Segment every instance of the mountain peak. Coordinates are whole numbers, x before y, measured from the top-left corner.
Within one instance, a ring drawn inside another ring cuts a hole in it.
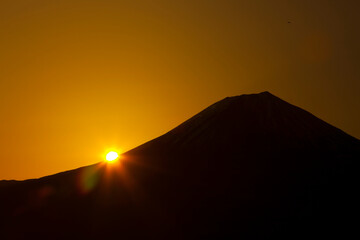
[[[247,94],[243,94],[239,95],[231,96],[226,97],[225,99],[231,99],[243,97],[274,97],[278,98],[276,96],[272,94],[268,91],[263,91],[263,92]]]
[[[166,142],[167,147],[172,146],[172,150],[184,151],[188,148],[219,148],[225,151],[236,151],[241,148],[244,153],[248,151],[261,142],[263,148],[276,148],[286,145],[290,148],[294,148],[303,147],[303,142],[309,146],[321,141],[323,145],[328,147],[340,144],[333,142],[333,139],[353,139],[353,138],[337,128],[323,121],[312,114],[279,98],[267,91],[254,94],[246,94],[235,96],[227,97],[213,104],[169,132],[162,136],[156,141],[151,141],[150,145],[157,144],[160,146]],[[238,145],[229,146],[228,139],[237,139]],[[273,144],[278,141],[280,144]]]
[[[220,101],[214,104],[226,102],[236,102],[243,101],[247,103],[245,104],[250,104],[251,106],[251,102],[263,103],[267,103],[277,101],[281,101],[285,103],[287,103],[278,97],[267,91],[264,91],[264,92],[248,94],[244,94],[240,95],[232,96],[227,97]]]
[[[244,94],[233,96],[233,97],[248,96],[275,96],[268,91],[264,91],[262,92],[256,93]]]

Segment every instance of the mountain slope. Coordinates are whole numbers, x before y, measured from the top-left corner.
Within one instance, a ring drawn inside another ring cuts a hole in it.
[[[354,220],[358,213],[356,192],[358,181],[358,160],[360,156],[360,145],[359,141],[307,112],[284,101],[267,92],[226,98],[209,107],[169,132],[126,153],[119,165],[107,165],[102,163],[34,180],[0,184],[0,229],[5,239],[40,238],[110,238],[137,239],[141,238],[172,239],[223,238],[270,239],[274,238],[299,239],[307,238],[344,237],[357,233]]]

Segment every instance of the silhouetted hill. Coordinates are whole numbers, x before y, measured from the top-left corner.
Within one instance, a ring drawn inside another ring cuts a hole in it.
[[[245,95],[226,98],[212,105],[169,132],[124,154],[120,164],[101,163],[38,179],[24,181],[0,182],[0,239],[96,239],[145,239],[240,239],[323,239],[333,237],[345,239],[359,235],[357,231],[358,201],[358,162],[360,155],[360,141],[305,111],[278,98],[267,92]]]

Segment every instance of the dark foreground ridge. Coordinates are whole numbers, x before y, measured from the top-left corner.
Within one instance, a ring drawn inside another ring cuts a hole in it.
[[[359,236],[357,223],[359,198],[357,193],[359,180],[360,141],[303,110],[286,102],[267,92],[263,93],[228,97],[212,105],[169,132],[126,153],[120,164],[108,165],[101,163],[37,179],[22,181],[0,181],[0,239],[194,239],[300,239],[353,238]]]

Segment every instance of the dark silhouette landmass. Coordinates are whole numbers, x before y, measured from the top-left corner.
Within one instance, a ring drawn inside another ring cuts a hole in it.
[[[359,177],[360,141],[303,110],[286,102],[267,92],[263,93],[228,97],[212,105],[169,132],[124,154],[120,164],[101,163],[37,179],[22,181],[0,181],[0,239],[236,239],[353,239],[359,236],[358,229],[359,203],[358,190]]]

